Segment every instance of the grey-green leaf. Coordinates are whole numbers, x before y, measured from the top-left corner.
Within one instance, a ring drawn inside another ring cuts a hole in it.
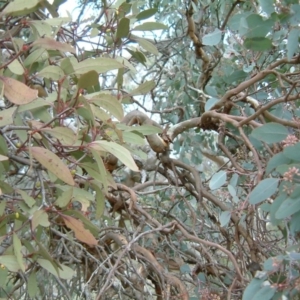
[[[259,203],[265,200],[270,197],[276,192],[279,181],[279,179],[272,178],[268,178],[259,182],[259,184],[254,188],[250,194],[249,199],[250,204],[254,205]]]
[[[271,122],[264,125],[253,130],[251,134],[253,137],[257,139],[265,142],[269,144],[281,142],[283,140],[288,136],[288,131],[286,127],[280,124]]]

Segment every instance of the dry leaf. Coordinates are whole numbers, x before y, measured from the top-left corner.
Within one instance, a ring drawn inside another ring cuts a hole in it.
[[[68,184],[74,186],[75,184],[74,180],[72,176],[68,167],[61,161],[59,157],[49,150],[44,148],[38,147],[31,147],[31,152],[33,157],[42,165],[48,170],[54,174],[55,176],[63,181]]]
[[[35,41],[32,45],[36,45],[40,46],[45,49],[50,50],[57,50],[65,52],[68,52],[76,54],[76,52],[74,48],[70,45],[66,43],[62,43],[57,41],[53,39],[48,37],[43,37],[45,38],[40,38]]]
[[[38,91],[30,88],[24,84],[19,81],[15,80],[15,79],[2,76],[0,76],[0,80],[4,83],[4,94],[7,99],[11,102],[17,105],[20,105],[29,103],[36,99],[38,96]]]
[[[65,215],[61,215],[67,227],[73,231],[74,231],[75,235],[76,238],[82,242],[87,244],[91,246],[97,245],[98,242],[97,241],[90,231],[84,228],[83,224],[81,221],[74,218],[70,216]]]

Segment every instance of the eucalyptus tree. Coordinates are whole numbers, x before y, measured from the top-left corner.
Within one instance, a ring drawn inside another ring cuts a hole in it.
[[[300,286],[299,265],[300,197],[299,144],[299,91],[300,77],[299,32],[300,6],[297,0],[240,1],[78,1],[74,16],[60,16],[58,10],[65,1],[16,0],[1,2],[1,37],[0,82],[1,86],[0,137],[0,293],[2,298],[17,299],[253,299],[298,299]]]

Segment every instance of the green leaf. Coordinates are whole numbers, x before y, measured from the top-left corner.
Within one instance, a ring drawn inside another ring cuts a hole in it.
[[[183,274],[190,274],[191,270],[189,265],[187,264],[182,264],[184,265],[180,266],[180,273]]]
[[[220,187],[226,183],[227,177],[227,173],[224,171],[220,171],[216,173],[215,173],[210,180],[209,185],[210,189],[213,190],[220,188]]]
[[[139,95],[144,95],[146,94],[155,88],[156,85],[154,80],[149,80],[151,81],[146,81],[140,85],[130,93],[132,96]]]
[[[129,48],[125,48],[132,56],[134,58],[139,62],[143,64],[143,65],[147,65],[144,63],[147,61],[145,55],[141,52],[137,50],[135,51],[130,50]]]
[[[39,48],[34,50],[26,57],[26,58],[23,63],[25,64],[23,65],[27,67],[33,64],[35,62],[46,60],[48,58],[48,54],[46,50],[44,49]]]
[[[9,271],[14,272],[18,272],[20,270],[20,266],[17,259],[15,255],[1,255],[0,258],[0,264],[3,264]]]
[[[297,144],[290,146],[284,148],[283,154],[286,158],[297,162],[300,161],[299,150],[300,152],[300,143],[297,143]]]
[[[105,110],[111,115],[115,117],[119,120],[123,120],[124,114],[123,107],[119,100],[115,96],[107,94],[102,93],[92,97],[88,102],[93,103],[97,105],[101,108]]]
[[[21,196],[29,208],[34,207],[32,206],[36,204],[36,203],[35,199],[27,194],[25,191],[18,189],[17,188],[16,192],[21,195]]]
[[[272,299],[276,291],[276,288],[272,287],[270,286],[272,285],[264,285],[259,291],[253,295],[253,299],[261,299],[268,300]]]
[[[278,194],[280,195],[276,197],[271,206],[270,215],[270,220],[273,226],[276,226],[280,224],[281,220],[279,219],[277,219],[276,214],[279,208],[286,198],[286,195],[284,194]]]
[[[77,61],[72,60],[72,64],[74,69],[74,73],[80,75],[88,72],[94,70],[99,73],[104,73],[113,70],[121,68],[124,68],[124,65],[114,59],[103,57],[102,57],[94,59],[90,58],[78,63],[77,62]]]
[[[278,219],[283,219],[288,217],[292,215],[300,210],[300,197],[297,199],[293,199],[295,198],[288,197],[280,206],[275,214],[275,217]]]
[[[60,264],[59,265],[60,270],[57,270],[49,260],[39,258],[38,260],[37,258],[37,263],[43,268],[47,271],[54,275],[54,276],[59,277],[62,279],[66,279],[67,280],[72,278],[74,274],[74,271],[70,268],[64,265]]]
[[[76,134],[69,128],[65,127],[61,127],[57,126],[59,127],[49,128],[43,128],[39,131],[44,132],[45,132],[49,134],[55,138],[63,145],[71,146],[72,144],[73,146],[77,139],[77,138]]]
[[[4,15],[9,14],[13,16],[25,15],[37,10],[38,6],[41,1],[42,0],[25,0],[27,1],[21,0],[14,0],[7,5],[1,13],[0,15],[1,19]]]
[[[225,227],[229,222],[231,217],[231,212],[229,211],[223,211],[220,215],[219,219],[220,221],[220,225],[221,227]]]
[[[272,178],[268,178],[259,182],[259,183],[251,192],[249,196],[249,203],[253,205],[257,204],[265,200],[270,197],[277,191],[277,187],[279,182],[279,179]]]
[[[39,20],[35,21],[31,20],[28,23],[32,28],[35,35],[35,36],[37,35],[37,37],[52,37],[52,29],[50,25],[48,24],[43,20]],[[35,34],[36,32],[37,34]]]
[[[242,300],[252,300],[254,299],[253,296],[260,288],[264,280],[263,278],[261,279],[254,278],[246,288],[243,294]]]
[[[91,143],[90,142],[89,146],[91,149],[95,149],[97,151],[105,151],[110,153],[114,155],[115,156],[130,169],[134,171],[139,171],[139,169],[133,159],[129,151],[125,148],[117,143],[105,141],[96,141]]]
[[[219,99],[212,97],[208,99],[205,104],[205,111],[209,111],[219,100]]]
[[[130,21],[129,19],[124,17],[124,18],[121,19],[117,27],[117,31],[116,36],[118,38],[126,38],[129,34],[129,29]]]
[[[134,31],[146,31],[163,30],[168,29],[168,26],[165,25],[161,23],[155,22],[146,22],[140,25],[139,25],[132,29]]]
[[[222,36],[222,32],[217,28],[211,33],[207,34],[203,36],[202,43],[205,45],[210,46],[214,46],[218,44],[221,40]]]
[[[103,185],[105,191],[107,191],[108,185],[106,175],[106,169],[103,161],[102,158],[98,152],[92,149],[91,148],[91,152],[96,162],[98,167],[100,180],[99,180]]]
[[[56,66],[50,65],[41,70],[38,74],[38,76],[43,77],[56,81],[60,79],[65,75],[63,71],[60,67]]]
[[[31,272],[28,278],[27,287],[28,293],[30,298],[34,298],[38,291],[38,286],[36,276],[36,272],[34,271],[32,272]]]
[[[13,107],[0,111],[0,127],[13,124],[13,120],[14,116],[15,113],[17,108],[16,107]]]
[[[283,140],[288,136],[288,129],[284,126],[280,124],[271,122],[273,123],[268,123],[264,125],[253,130],[251,134],[253,137],[257,139],[265,142],[269,144],[281,142]]]
[[[266,172],[266,174],[268,174],[273,170],[279,166],[285,164],[289,164],[291,163],[291,159],[288,158],[281,152],[273,156],[269,161],[267,165]]]
[[[147,51],[155,55],[159,55],[159,53],[156,46],[152,43],[146,40],[141,38],[137,38],[136,40],[142,48],[143,48]]]
[[[96,219],[100,219],[104,212],[105,208],[105,199],[104,194],[100,188],[99,189],[99,185],[97,182],[93,181],[92,184],[92,186],[96,193],[96,211],[95,215]]]
[[[30,150],[32,154],[32,156],[48,170],[54,174],[55,176],[63,181],[68,184],[74,186],[75,184],[74,180],[67,166],[62,162],[58,156],[49,150],[44,148],[38,147],[31,147]]]
[[[157,13],[157,8],[150,8],[152,9],[145,10],[137,14],[136,18],[138,21],[150,18],[151,17]]]
[[[18,60],[19,59],[16,59],[12,61],[8,66],[8,67],[12,73],[16,74],[17,75],[22,75],[24,72],[24,68]]]
[[[23,261],[23,257],[22,252],[21,250],[22,246],[21,242],[17,235],[14,232],[13,237],[13,241],[14,253],[15,255],[20,268],[23,271],[21,272],[25,272],[25,265]]]
[[[65,207],[69,204],[72,199],[73,195],[73,189],[72,187],[68,187],[57,199],[54,204],[60,207],[60,208],[64,208]]]
[[[269,39],[264,37],[255,37],[253,38],[246,38],[243,44],[246,49],[249,49],[255,51],[264,51],[271,50],[273,46],[272,44],[272,40]]]
[[[77,82],[78,89],[85,88],[83,89],[90,87],[95,86],[99,84],[99,77],[98,73],[94,70],[92,70],[88,72],[84,74],[83,74],[79,77],[78,84]]]
[[[274,0],[260,0],[258,1],[260,6],[263,11],[264,12],[268,15],[271,15],[274,11]]]
[[[246,21],[248,26],[248,30],[246,34],[247,39],[248,38],[265,38],[268,33],[272,30],[272,26],[274,25],[274,21],[270,19],[264,20],[261,15],[256,14],[252,14],[246,17]]]
[[[8,269],[5,267],[0,267],[0,288],[3,289],[5,288],[3,287],[5,287],[7,283],[8,273]]]
[[[126,144],[144,145],[145,145],[145,141],[144,137],[136,133],[132,132],[123,132],[123,139]]]
[[[39,225],[43,226],[44,227],[49,227],[50,225],[49,218],[48,220],[48,215],[45,211],[41,209],[42,210],[36,210],[33,214],[31,221],[32,226],[32,230],[36,230],[34,229]]]
[[[300,30],[297,28],[293,28],[290,32],[288,37],[287,46],[287,57],[289,61],[299,50],[299,42]]]

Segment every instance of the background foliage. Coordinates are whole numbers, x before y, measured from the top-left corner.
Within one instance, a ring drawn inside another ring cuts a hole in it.
[[[300,97],[299,40],[300,6],[297,0],[220,1],[80,1],[77,6],[78,18],[62,17],[56,12],[64,1],[16,0],[1,2],[0,71],[1,98],[0,123],[0,297],[6,299],[299,299],[300,223],[300,180],[299,161]]]

